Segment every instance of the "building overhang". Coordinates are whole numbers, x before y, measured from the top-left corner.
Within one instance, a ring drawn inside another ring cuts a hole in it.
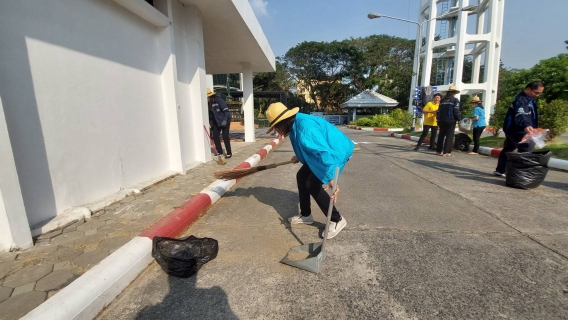
[[[179,0],[182,4],[193,5],[202,13],[206,74],[215,74],[240,73],[243,71],[242,63],[250,63],[252,72],[275,72],[275,57],[260,25],[248,1],[244,0]]]

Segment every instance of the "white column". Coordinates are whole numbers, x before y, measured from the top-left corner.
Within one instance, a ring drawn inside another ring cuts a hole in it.
[[[0,100],[0,251],[7,251],[13,248],[27,248],[33,246],[33,242],[20,187],[19,180],[13,155],[1,99]]]
[[[355,121],[356,120],[357,108],[353,108],[353,121]]]
[[[472,83],[476,83],[475,84],[479,83],[479,79],[481,62],[481,55],[482,51],[474,55],[472,69],[473,69],[472,74]],[[484,20],[485,12],[480,12],[477,17],[476,24],[476,34],[479,35],[483,34]],[[477,47],[482,45],[482,43],[477,43],[476,46]]]
[[[180,173],[184,173],[182,161],[178,116],[178,99],[176,89],[177,69],[175,52],[174,37],[174,25],[168,27],[163,29],[159,37],[159,41],[162,48],[164,48],[164,52],[168,57],[167,62],[162,71],[161,78],[163,103],[169,156],[170,170]],[[169,17],[173,16],[172,11],[171,0],[160,0],[155,2],[155,5],[162,7],[166,10]]]
[[[457,39],[455,54],[454,59],[453,81],[456,87],[460,88],[462,83],[463,70],[464,66],[464,59],[465,45],[467,38],[467,19],[468,13],[464,11],[458,11],[458,18],[456,31]],[[469,0],[460,0],[459,7],[462,8],[469,5]]]
[[[421,82],[423,86],[430,86],[431,71],[433,60],[433,50],[432,48],[434,43],[436,24],[436,19],[426,23],[427,27],[425,35],[426,42],[425,45],[425,54],[423,62],[422,74],[421,78]],[[430,0],[429,16],[428,19],[430,19],[437,16],[437,9],[436,0]],[[411,89],[414,90],[414,88]]]
[[[206,76],[206,87],[210,89],[212,91],[214,91],[214,87],[213,76],[214,75],[208,74]]]
[[[493,113],[496,97],[496,77],[495,73],[498,73],[499,63],[496,52],[501,49],[496,46],[497,39],[500,32],[499,27],[499,17],[502,13],[499,12],[499,0],[490,0],[488,12],[489,13],[488,30],[490,34],[490,40],[486,49],[486,60],[484,76],[486,84],[487,92],[485,99],[485,106],[486,118],[489,119],[489,115]]]
[[[243,73],[243,108],[244,114],[245,136],[245,142],[255,142],[254,115],[254,111],[253,80],[253,76],[251,66],[249,62],[242,63]]]

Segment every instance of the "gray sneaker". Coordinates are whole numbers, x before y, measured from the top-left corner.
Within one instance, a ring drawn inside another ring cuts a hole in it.
[[[338,223],[331,221],[330,224],[327,237],[328,240],[334,238],[346,225],[346,220],[343,216],[342,218]]]
[[[298,215],[287,219],[292,224],[311,224],[315,221],[314,220],[312,215],[307,216],[303,216],[300,214]]]
[[[506,177],[505,173],[501,173],[497,171],[495,171],[494,170],[493,175],[502,177]]]

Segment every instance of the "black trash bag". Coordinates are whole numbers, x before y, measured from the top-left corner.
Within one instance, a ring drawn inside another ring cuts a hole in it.
[[[468,151],[472,140],[467,134],[463,133],[460,133],[455,136],[455,149],[462,151]]]
[[[218,241],[210,238],[198,238],[193,236],[177,239],[173,238],[161,237],[155,236],[153,240],[152,257],[154,257],[164,272],[173,276],[185,278],[195,275],[202,265],[217,257],[218,249]]]
[[[538,187],[544,180],[548,172],[548,163],[552,154],[550,151],[543,150],[543,151],[516,153],[514,152],[507,153],[506,174],[506,185],[511,187],[525,189],[530,189]]]

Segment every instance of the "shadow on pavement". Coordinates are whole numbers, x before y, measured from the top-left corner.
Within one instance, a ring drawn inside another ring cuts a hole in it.
[[[228,297],[224,290],[217,286],[209,288],[198,288],[196,284],[199,273],[189,278],[180,278],[168,276],[169,289],[168,293],[161,303],[151,306],[145,307],[136,315],[136,319],[239,319],[232,311],[229,305]]]
[[[287,190],[268,187],[252,187],[250,188],[238,188],[231,192],[225,195],[225,197],[248,197],[253,196],[260,202],[273,207],[280,216],[279,221],[280,219],[281,224],[285,226],[298,242],[299,244],[303,245],[303,243],[294,232],[289,223],[288,218],[298,214],[298,194]],[[325,229],[325,224],[319,222],[315,222],[309,226],[321,229]]]
[[[496,185],[505,186],[505,179],[501,178],[495,178],[492,174],[488,172],[484,172],[463,167],[459,167],[451,164],[438,162],[427,160],[419,160],[415,159],[413,160],[408,160],[408,161],[445,172],[450,173],[454,173],[456,177]],[[543,186],[560,190],[568,191],[568,184],[560,182],[548,181],[544,180],[542,183]],[[460,171],[466,174],[455,173],[455,171]]]
[[[546,180],[541,184],[547,187],[556,189],[563,190],[568,192],[568,183],[557,182],[547,181]]]

